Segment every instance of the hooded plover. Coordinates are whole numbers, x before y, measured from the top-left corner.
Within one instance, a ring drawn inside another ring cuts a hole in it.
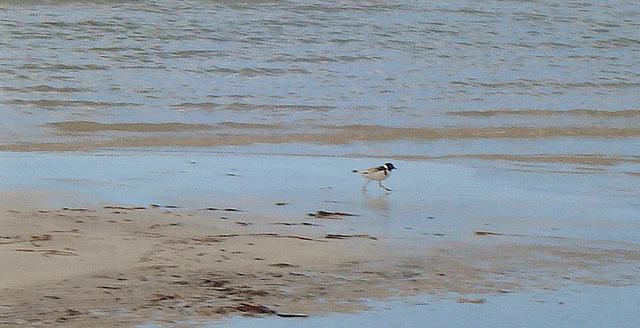
[[[368,180],[363,187],[365,191],[368,184],[372,179],[378,181],[380,187],[387,191],[391,191],[391,189],[387,188],[381,184],[381,181],[387,179],[390,175],[392,170],[397,168],[391,163],[386,163],[380,166],[371,168],[366,170],[352,170],[356,173],[359,173]]]

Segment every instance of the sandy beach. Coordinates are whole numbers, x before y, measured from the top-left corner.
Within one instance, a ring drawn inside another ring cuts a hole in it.
[[[626,286],[636,283],[640,249],[634,244],[559,237],[519,235],[477,230],[463,242],[432,233],[410,243],[395,239],[349,231],[327,234],[321,227],[340,221],[360,219],[343,212],[317,212],[288,217],[261,216],[244,212],[242,206],[188,209],[157,205],[126,206],[106,205],[90,208],[32,208],[6,202],[24,199],[25,195],[5,195],[1,220],[3,227],[0,244],[2,303],[0,307],[0,326],[75,327],[125,327],[153,323],[187,326],[235,315],[260,316],[306,317],[338,312],[352,313],[364,309],[363,301],[424,294],[445,295],[455,294],[460,303],[482,304],[488,296],[534,289],[554,289],[569,281],[608,286]],[[444,239],[434,245],[432,239]]]

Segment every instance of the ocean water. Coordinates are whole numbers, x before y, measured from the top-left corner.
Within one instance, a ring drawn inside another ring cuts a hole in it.
[[[533,0],[469,1],[400,1],[164,0],[134,1],[10,0],[0,2],[0,191],[46,192],[47,206],[80,206],[109,203],[140,205],[160,203],[190,208],[241,203],[250,197],[249,211],[279,213],[272,205],[279,200],[293,203],[286,215],[302,215],[319,209],[354,211],[370,222],[365,226],[354,221],[342,223],[342,228],[401,239],[438,233],[462,241],[479,228],[509,233],[568,237],[637,245],[640,237],[640,4],[636,2]],[[399,169],[385,184],[395,190],[387,195],[372,183],[368,194],[359,192],[362,181],[349,170],[377,165],[392,160]],[[609,292],[614,298],[620,291],[604,287],[596,293],[572,291],[569,299],[598,302]],[[513,304],[525,307],[533,303],[525,294],[513,298]],[[573,322],[560,310],[551,324]],[[397,315],[420,306],[392,307]],[[521,318],[536,318],[536,311],[524,311]],[[455,310],[476,305],[442,306]],[[636,300],[622,293],[626,305]]]
[[[511,153],[520,148],[524,154],[601,154],[615,156],[636,156],[640,117],[640,5],[635,2],[577,1],[196,1],[4,1],[0,6],[0,138],[0,150],[54,150],[128,146],[143,147],[184,146],[208,147],[259,143],[276,144],[296,142],[375,144],[367,149],[353,149],[353,153],[368,155],[378,142],[411,141],[409,145],[392,146],[373,155],[425,155]],[[175,126],[156,123],[182,123]]]

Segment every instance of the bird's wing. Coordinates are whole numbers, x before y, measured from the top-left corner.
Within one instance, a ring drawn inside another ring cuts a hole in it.
[[[384,166],[377,166],[379,167],[370,168],[368,171],[372,173],[381,171],[385,171],[388,169]]]

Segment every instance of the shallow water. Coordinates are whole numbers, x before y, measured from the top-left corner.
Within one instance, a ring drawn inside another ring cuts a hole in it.
[[[238,327],[248,328],[255,327],[267,328],[272,327],[375,327],[414,327],[418,326],[457,327],[472,325],[476,327],[539,327],[553,325],[560,325],[564,327],[601,327],[605,326],[626,327],[636,327],[640,322],[640,316],[637,312],[638,296],[637,289],[626,287],[612,288],[575,286],[552,291],[519,293],[483,298],[472,298],[472,300],[484,300],[483,304],[463,303],[458,302],[461,298],[455,297],[443,299],[426,297],[390,302],[370,302],[372,309],[363,315],[337,314],[324,317],[315,317],[302,319],[266,318],[259,319],[235,318],[225,323],[214,323],[200,327],[223,327],[227,328]],[[609,304],[616,304],[617,311],[610,311]],[[155,325],[144,325],[149,328]]]
[[[135,151],[97,151],[86,153],[60,153],[56,152],[0,153],[0,163],[5,169],[0,172],[0,190],[33,193],[43,197],[44,206],[100,206],[106,203],[135,206],[152,204],[173,205],[190,211],[209,207],[240,206],[250,216],[299,220],[318,210],[349,212],[360,216],[339,222],[326,222],[327,229],[348,230],[399,239],[423,238],[425,234],[443,234],[458,241],[471,237],[476,229],[529,235],[586,238],[635,243],[639,242],[640,185],[638,180],[614,169],[600,170],[599,166],[551,163],[528,165],[490,162],[480,159],[424,161],[396,160],[392,177],[383,183],[394,190],[388,194],[374,182],[363,192],[364,178],[350,171],[355,168],[366,168],[371,159],[348,157],[237,153],[195,150],[189,151]],[[289,206],[278,206],[282,201]]]

